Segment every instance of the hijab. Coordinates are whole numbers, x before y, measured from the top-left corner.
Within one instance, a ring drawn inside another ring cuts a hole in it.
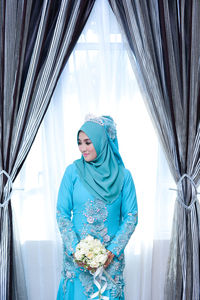
[[[80,130],[82,131],[88,136],[92,143],[97,153],[97,157],[92,161],[86,162],[83,156],[79,159],[75,161],[79,176],[81,181],[89,192],[95,197],[104,201],[109,204],[116,200],[121,192],[124,180],[124,165],[119,152],[118,148],[118,144],[115,124],[113,120],[110,116],[103,116],[98,118],[91,118],[83,124],[78,132],[77,139],[78,139]]]

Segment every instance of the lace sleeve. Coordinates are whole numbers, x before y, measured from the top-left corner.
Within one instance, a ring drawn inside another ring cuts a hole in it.
[[[115,236],[112,240],[110,244],[107,248],[109,250],[118,257],[124,250],[131,236],[134,231],[138,221],[138,215],[137,202],[135,188],[132,177],[129,171],[127,170],[126,169],[127,172],[122,192],[122,197],[121,214],[122,218],[121,219],[121,223],[117,232]]]
[[[73,208],[72,202],[73,188],[73,182],[71,172],[71,166],[69,166],[66,170],[60,185],[58,196],[57,207],[57,212],[56,216],[58,225],[61,235],[63,242],[63,244],[66,250],[68,255],[70,255],[74,252],[79,241],[75,232],[73,224],[71,220],[71,212]]]
[[[57,211],[57,221],[59,229],[61,233],[63,244],[65,245],[68,255],[70,255],[75,252],[76,246],[78,244],[78,240],[72,224],[71,220],[68,219],[67,216],[62,215],[60,211]]]

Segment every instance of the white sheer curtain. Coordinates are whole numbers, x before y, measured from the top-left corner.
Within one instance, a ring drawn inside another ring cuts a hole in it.
[[[12,202],[16,218],[23,257],[28,293],[28,300],[55,300],[60,276],[62,261],[62,246],[55,218],[55,209],[59,184],[66,166],[80,156],[76,142],[77,131],[83,122],[86,113],[111,115],[117,124],[120,152],[126,166],[132,173],[136,186],[139,210],[139,224],[126,249],[126,267],[125,271],[126,291],[126,300],[156,300],[163,299],[163,288],[170,233],[175,192],[168,190],[174,185],[145,107],[125,49],[117,22],[106,0],[97,0],[87,24],[74,50],[58,84],[48,111],[26,162],[15,184],[14,196]]]

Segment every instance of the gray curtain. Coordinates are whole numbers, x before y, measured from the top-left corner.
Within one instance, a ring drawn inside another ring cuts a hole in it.
[[[50,102],[53,91],[64,66],[68,59],[87,20],[93,6],[95,0],[43,0],[39,1],[29,0],[0,0],[0,7],[0,123],[0,243],[0,300],[15,299],[26,299],[26,292],[24,287],[23,295],[17,290],[20,285],[23,285],[23,268],[15,265],[19,253],[16,246],[13,242],[13,230],[12,208],[10,200],[12,189],[12,184],[20,170],[28,154],[42,120]]]
[[[200,250],[200,206],[197,197],[197,188],[200,182],[200,67],[200,2],[196,0],[178,0],[174,1],[168,0],[144,0],[140,1],[122,0],[108,0],[119,22],[127,44],[131,61],[136,74],[150,114],[166,155],[172,175],[177,184],[177,200],[175,204],[174,216],[170,250],[166,278],[165,299],[172,300],[198,300],[200,296],[199,270],[200,266],[199,254]]]

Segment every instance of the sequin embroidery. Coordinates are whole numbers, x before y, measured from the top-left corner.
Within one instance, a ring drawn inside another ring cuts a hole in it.
[[[88,199],[88,200],[85,204],[85,210],[83,213],[86,218],[86,222],[83,227],[81,234],[81,239],[85,238],[88,234],[89,233],[93,235],[96,238],[100,239],[106,247],[110,240],[110,236],[107,234],[108,230],[105,226],[105,222],[107,219],[108,213],[107,208],[105,204],[102,200],[96,198],[92,200]]]
[[[123,221],[122,225],[122,229],[119,234],[115,236],[115,237],[111,242],[112,248],[111,246],[111,251],[112,251],[118,255],[122,252],[129,240],[131,236],[134,231],[137,224],[137,214],[128,213],[127,215],[128,215],[126,219]]]

